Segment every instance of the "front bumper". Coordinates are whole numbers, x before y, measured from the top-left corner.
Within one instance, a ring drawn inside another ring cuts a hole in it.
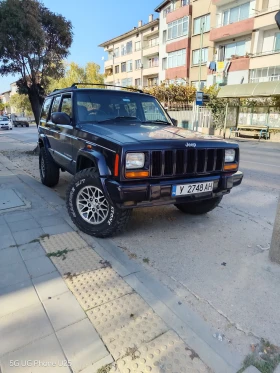
[[[8,129],[11,127],[8,125],[2,125],[1,127],[0,125],[0,129]]]
[[[227,194],[231,191],[232,188],[241,184],[243,177],[243,173],[239,171],[233,174],[229,174],[213,176],[201,177],[189,179],[167,180],[151,182],[144,182],[139,181],[122,183],[108,179],[103,179],[103,186],[108,199],[109,199],[120,208],[130,208],[152,206],[189,202],[217,197]],[[214,181],[214,188],[212,192],[200,193],[182,197],[172,197],[172,185],[190,184],[202,182],[206,182],[209,181]]]

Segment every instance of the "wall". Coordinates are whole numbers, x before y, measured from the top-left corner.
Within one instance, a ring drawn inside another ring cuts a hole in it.
[[[244,78],[243,84],[247,84],[249,81],[249,70],[240,70],[242,71],[238,71],[230,72],[228,73],[227,82],[228,85],[239,84],[241,83],[242,78]]]
[[[167,25],[166,19],[167,18],[163,17],[163,11],[161,11],[159,15],[160,22],[159,41],[159,82],[161,82],[165,80],[166,78],[166,74],[164,69],[163,71],[162,60],[163,58],[167,58],[166,45],[166,44],[163,40],[163,34],[165,30],[166,32],[166,38],[167,36],[167,30],[168,26]]]

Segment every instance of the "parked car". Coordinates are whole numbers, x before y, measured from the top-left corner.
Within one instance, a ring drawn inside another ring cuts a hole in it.
[[[16,127],[20,127],[18,126],[25,127],[23,126],[28,127],[29,127],[29,121],[27,117],[23,116],[18,116],[14,114],[12,114],[11,117],[12,122],[15,128]]]
[[[2,116],[1,118],[0,116],[0,129],[12,130],[13,128],[11,120],[6,116]]]
[[[67,194],[67,207],[71,218],[78,228],[88,234],[99,237],[110,237],[125,228],[133,208],[172,204],[185,214],[205,214],[218,206],[224,196],[241,183],[243,175],[239,170],[239,147],[237,143],[175,127],[174,122],[155,98],[140,91],[104,89],[79,89],[77,84],[69,88],[54,91],[46,98],[42,109],[39,127],[39,165],[42,184],[52,187],[58,183],[60,170],[69,172],[75,176],[70,183]]]

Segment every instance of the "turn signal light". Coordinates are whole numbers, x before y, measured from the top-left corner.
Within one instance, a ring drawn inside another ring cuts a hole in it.
[[[119,174],[119,161],[120,157],[119,159],[119,154],[116,154],[115,158],[114,169],[114,176],[118,176]]]
[[[149,171],[130,171],[125,173],[126,178],[145,178],[149,176]]]
[[[233,171],[238,169],[238,164],[236,163],[232,164],[225,164],[224,167],[224,171]]]

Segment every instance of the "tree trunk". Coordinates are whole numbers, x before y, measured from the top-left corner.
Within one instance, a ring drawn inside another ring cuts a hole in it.
[[[269,254],[271,260],[280,264],[280,198],[279,196],[278,205],[275,221],[272,238],[270,250]]]
[[[37,86],[31,85],[33,86],[28,87],[28,95],[31,105],[37,127],[38,127],[39,123],[41,110],[43,102],[43,97],[40,96],[39,90]]]

